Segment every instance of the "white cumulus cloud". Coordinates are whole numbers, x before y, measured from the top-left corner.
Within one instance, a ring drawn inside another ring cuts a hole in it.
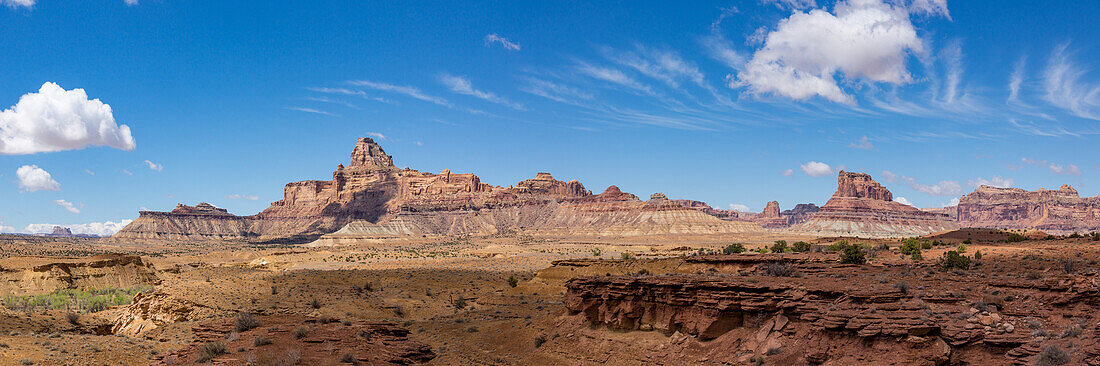
[[[118,222],[109,221],[80,224],[31,224],[25,227],[23,233],[51,233],[54,226],[68,227],[74,234],[89,234],[103,236],[108,236],[114,234],[134,220],[129,219],[125,219]]]
[[[909,83],[912,79],[906,68],[906,60],[909,54],[925,54],[925,47],[909,17],[910,9],[900,5],[895,6],[876,0],[850,0],[837,3],[833,14],[823,9],[814,9],[807,12],[795,11],[790,17],[783,20],[766,37],[763,45],[729,85],[735,88],[746,87],[752,94],[773,94],[799,100],[819,96],[837,103],[854,104],[855,100],[837,84],[838,75],[846,79],[897,84]],[[929,9],[941,1],[918,1],[922,7],[913,11]]]
[[[495,43],[498,43],[506,49],[513,51],[519,51],[522,47],[517,43],[513,42],[495,33],[492,33],[485,36],[484,39],[486,46],[490,46]]]
[[[64,208],[70,212],[75,214],[79,214],[80,210],[72,203],[62,199],[59,199],[54,201],[54,203]]]
[[[15,106],[0,112],[0,154],[14,155],[80,149],[90,146],[106,146],[128,151],[134,150],[136,145],[128,125],[117,125],[111,107],[97,99],[89,99],[84,89],[66,90],[53,82],[45,82],[37,92],[23,95]]]
[[[833,170],[828,164],[814,161],[810,161],[800,166],[801,171],[805,174],[812,177],[819,177],[833,174]]]
[[[751,212],[751,208],[747,205],[734,203],[735,204],[729,204],[728,207],[733,210],[740,212]]]
[[[895,197],[894,200],[896,202],[911,206],[913,206],[913,205],[909,200],[904,197]]]
[[[1079,167],[1073,164],[1065,165],[1065,166],[1057,164],[1050,164],[1049,169],[1051,173],[1062,175],[1081,175],[1082,173]]]
[[[259,197],[254,195],[230,194],[232,195],[227,196],[228,199],[238,199],[249,200],[254,201],[259,199]]]
[[[37,2],[34,0],[0,0],[0,4],[3,4],[9,7],[14,8],[20,6],[30,8]]]
[[[34,165],[24,165],[17,169],[16,175],[19,181],[18,183],[20,188],[27,192],[44,191],[56,191],[60,190],[60,184],[52,178],[50,173]]]
[[[1004,178],[999,176],[995,176],[988,180],[981,178],[977,178],[969,182],[969,185],[976,187],[984,185],[987,186],[1001,188],[1008,188],[1014,186],[1014,179],[1010,178]]]
[[[962,194],[962,187],[957,181],[941,181],[935,184],[930,185],[917,182],[913,177],[902,177],[902,179],[913,189],[930,195],[939,196],[956,196]]]

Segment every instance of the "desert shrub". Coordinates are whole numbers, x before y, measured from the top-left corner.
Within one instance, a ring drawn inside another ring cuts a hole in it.
[[[271,344],[274,342],[271,339],[266,337],[262,335],[255,337],[253,344],[254,347],[258,347]]]
[[[392,308],[394,315],[401,318],[404,318],[405,314],[405,313],[402,306],[398,305]]]
[[[1015,242],[1020,242],[1025,241],[1026,238],[1022,235],[1017,233],[1009,233],[1009,237],[1005,240],[1010,243]]]
[[[833,252],[842,251],[847,247],[849,246],[849,242],[845,240],[841,240],[826,247],[826,251]]]
[[[791,277],[796,275],[797,273],[795,266],[785,263],[765,263],[758,266],[758,270],[769,276],[780,277]]]
[[[909,291],[910,287],[908,283],[903,281],[895,283],[893,287],[899,291],[899,292],[907,294]]]
[[[535,337],[534,338],[534,344],[535,348],[538,348],[542,346],[547,340],[545,336],[543,335],[539,335]]]
[[[961,254],[961,253],[965,253],[967,249],[967,245],[965,244],[960,244],[956,247],[956,251]]]
[[[766,247],[760,247],[753,250],[756,252],[763,254],[769,253],[769,249]]]
[[[465,297],[460,295],[459,297],[455,298],[452,297],[450,300],[451,304],[454,308],[459,310],[464,309],[467,305],[467,303]]]
[[[1025,274],[1025,278],[1029,279],[1030,280],[1038,280],[1042,278],[1041,274],[1035,271],[1029,271]]]
[[[629,260],[633,259],[633,255],[631,253],[627,252],[622,252],[620,256],[621,259],[624,260]]]
[[[845,247],[842,252],[840,256],[840,263],[845,264],[862,264],[866,263],[866,255],[864,249],[862,245],[851,245]]]
[[[1071,258],[1064,258],[1060,260],[1065,273],[1070,274],[1076,273],[1078,269],[1078,262]]]
[[[222,342],[219,341],[215,342],[208,342],[199,347],[199,357],[195,360],[199,363],[203,363],[209,361],[218,356],[227,353],[226,345]]]
[[[242,332],[250,330],[259,327],[261,324],[258,318],[251,314],[247,313],[239,313],[234,320],[234,330],[237,332]]]
[[[798,241],[794,243],[793,242],[792,249],[794,252],[808,252],[811,250],[811,246],[809,243],[802,241]]]
[[[602,255],[601,249],[595,248],[590,251],[592,252],[593,256],[598,257]]]
[[[1067,325],[1063,334],[1063,338],[1074,338],[1080,336],[1083,332],[1083,328],[1078,324],[1071,324]]]
[[[358,359],[354,354],[350,353],[344,353],[340,358],[340,362],[345,363],[354,364],[358,363]]]
[[[75,325],[79,325],[79,323],[80,315],[76,313],[72,312],[68,312],[66,315],[66,319],[70,324]]]
[[[644,268],[640,270],[636,273],[640,276],[649,275],[652,273],[647,269]]]
[[[901,254],[908,255],[912,255],[915,253],[920,253],[921,249],[921,244],[915,239],[906,239],[903,243],[899,250]]]
[[[963,244],[972,244],[972,243],[971,239],[967,239],[963,241]]]
[[[310,300],[309,306],[314,309],[318,309],[322,306],[321,305],[320,301],[315,298]]]
[[[296,339],[300,339],[305,337],[311,331],[308,327],[303,325],[298,327],[293,331],[293,335]]]
[[[934,243],[927,241],[922,241],[920,245],[920,248],[925,250],[930,249],[932,249]]]
[[[735,254],[742,253],[746,251],[746,249],[742,243],[733,243],[723,248],[722,253],[725,254]]]
[[[923,260],[923,256],[921,251],[916,251],[912,253],[910,257],[912,261],[918,262]]]
[[[964,270],[969,269],[971,261],[969,257],[964,256],[955,251],[948,251],[940,258],[939,265],[943,271],[947,271],[955,269]]]
[[[1075,232],[1073,233],[1066,238],[1068,238],[1075,239],[1084,237],[1080,234],[1081,233]]]
[[[772,253],[783,253],[787,251],[788,249],[788,245],[786,241],[784,240],[779,240],[775,241],[771,248]]]
[[[981,261],[982,257],[982,254],[980,250],[977,250],[975,253],[973,258],[975,262],[977,262]]]
[[[518,279],[513,275],[507,279],[507,281],[510,287],[514,288],[517,287],[518,283]]]
[[[32,365],[36,362],[34,360],[27,358],[25,358],[20,360],[20,364],[23,365]]]
[[[1054,345],[1045,345],[1036,361],[1036,365],[1041,366],[1055,366],[1068,364],[1071,360],[1070,355],[1065,351]]]

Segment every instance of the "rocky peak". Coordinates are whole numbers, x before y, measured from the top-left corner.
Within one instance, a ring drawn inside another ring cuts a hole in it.
[[[863,173],[859,173],[840,171],[838,178],[838,188],[833,197],[839,197],[862,198],[884,201],[893,201],[892,193],[886,188],[872,179],[870,175]]]
[[[63,227],[59,226],[54,226],[51,235],[58,236],[71,236],[73,235],[70,229],[68,228]]]
[[[226,209],[216,207],[208,203],[203,202],[195,206],[189,206],[182,204],[178,204],[176,208],[171,211],[171,213],[178,214],[203,215],[232,216]]]
[[[380,145],[370,138],[359,138],[355,147],[350,155],[351,161],[347,168],[371,170],[381,170],[394,168],[391,156],[387,155]]]
[[[652,201],[664,201],[668,200],[667,196],[665,194],[661,193],[653,193],[650,197],[651,202]]]
[[[763,212],[762,217],[765,218],[779,218],[781,215],[781,211],[779,205],[777,201],[771,201],[767,203],[767,204]]]

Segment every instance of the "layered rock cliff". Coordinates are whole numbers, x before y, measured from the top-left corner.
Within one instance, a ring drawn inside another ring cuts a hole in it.
[[[329,181],[314,180],[288,183],[284,188],[284,197],[256,215],[236,216],[205,203],[193,207],[181,205],[171,212],[141,211],[140,217],[113,237],[117,240],[150,239],[175,240],[245,240],[262,242],[281,241],[304,242],[338,230],[346,237],[360,235],[428,235],[497,233],[505,231],[530,231],[534,233],[582,235],[639,235],[659,233],[721,233],[756,231],[761,229],[755,224],[723,221],[662,198],[644,202],[612,185],[602,194],[594,194],[577,181],[559,181],[548,173],[538,173],[535,177],[507,187],[489,185],[470,173],[459,174],[446,170],[436,174],[394,167],[392,158],[371,138],[359,138],[348,165],[339,165]]]
[[[973,192],[962,197],[957,207],[959,224],[969,227],[984,227],[1034,229],[1055,233],[1088,232],[1100,230],[1100,196],[1082,198],[1074,188],[1068,185],[1063,185],[1057,190],[1039,189],[1035,191],[1028,191],[1017,188],[996,188],[982,185]]]
[[[921,235],[958,228],[957,224],[948,215],[922,211],[914,207],[893,201],[893,195],[889,190],[875,181],[868,174],[841,171],[838,176],[838,189],[826,204],[817,212],[810,215],[805,222],[791,228],[798,231],[821,235],[872,237],[900,237]]]

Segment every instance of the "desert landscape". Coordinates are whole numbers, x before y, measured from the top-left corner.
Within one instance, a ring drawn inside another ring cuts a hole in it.
[[[414,1],[0,0],[0,311],[0,366],[297,366],[379,365],[776,366],[1100,366],[1100,133],[1100,1],[823,0],[549,1],[437,0]]]
[[[0,239],[3,299],[0,359],[6,364],[306,365],[381,364],[779,364],[1077,364],[1100,365],[1100,286],[1097,282],[1100,235],[1096,231],[1097,198],[1081,198],[1067,185],[1057,191],[981,188],[961,199],[957,214],[924,211],[893,201],[891,192],[867,174],[840,171],[836,193],[812,212],[782,213],[774,202],[759,214],[714,209],[702,202],[654,194],[646,201],[612,186],[595,195],[576,180],[561,182],[546,172],[508,187],[490,186],[469,173],[428,173],[393,167],[392,158],[371,138],[359,138],[347,165],[339,164],[331,180],[286,183],[284,198],[255,216],[235,216],[209,204],[181,205],[168,212],[148,211],[110,238],[81,238],[59,232],[48,236],[6,235]]]

